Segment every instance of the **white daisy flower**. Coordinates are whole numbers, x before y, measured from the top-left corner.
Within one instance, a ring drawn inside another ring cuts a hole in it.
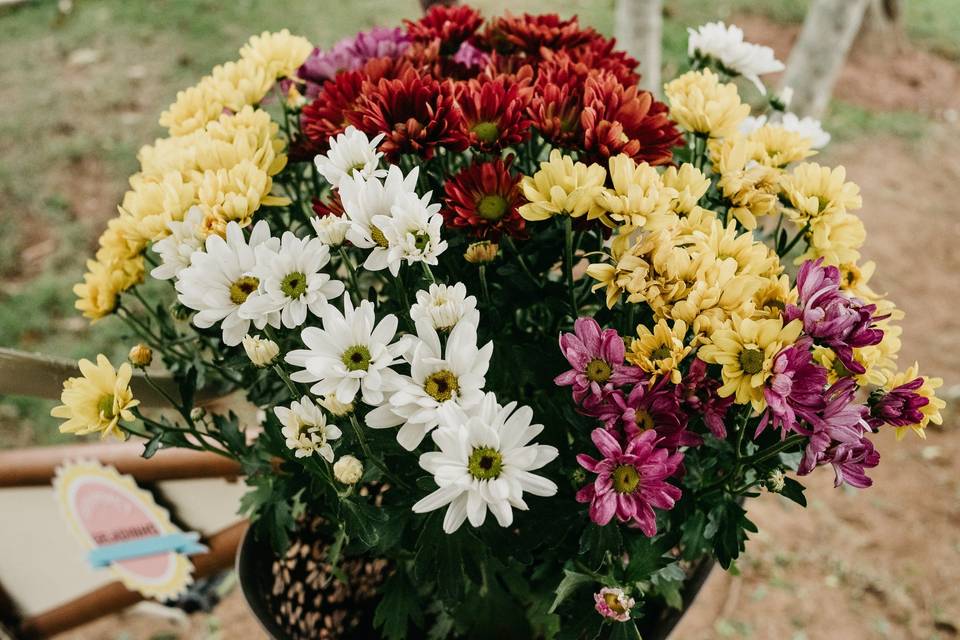
[[[758,76],[769,73],[782,71],[785,67],[783,63],[776,59],[773,50],[769,47],[758,45],[744,41],[742,29],[734,25],[727,26],[722,22],[713,22],[701,26],[697,29],[688,28],[688,57],[693,58],[704,58],[719,64],[720,70],[732,75],[741,75],[752,82],[762,94],[766,94],[766,89]]]
[[[420,466],[432,474],[439,488],[415,504],[412,509],[417,513],[424,513],[447,506],[443,527],[446,533],[454,533],[467,518],[474,527],[482,526],[489,508],[501,527],[511,526],[513,519],[512,509],[528,510],[523,493],[549,498],[557,493],[557,485],[548,479],[530,472],[541,468],[556,458],[559,453],[555,447],[530,443],[543,429],[542,425],[530,423],[534,412],[527,406],[517,408],[516,402],[500,407],[493,393],[487,393],[479,405],[468,412],[452,402],[441,407],[441,426],[432,432],[432,439],[440,450],[422,454],[419,460]]]
[[[154,243],[152,249],[159,256],[161,264],[154,268],[151,272],[151,276],[160,280],[168,280],[176,277],[179,273],[190,265],[190,259],[193,253],[201,249],[204,243],[205,232],[203,225],[204,215],[199,207],[194,206],[189,209],[184,217],[183,221],[169,221],[166,226],[172,231],[170,235]]]
[[[409,264],[420,262],[430,265],[438,264],[437,258],[447,247],[447,242],[441,239],[443,220],[439,204],[429,204],[430,192],[421,197],[409,192],[400,196],[391,207],[389,215],[375,215],[372,220],[373,226],[381,230],[387,242],[387,253],[379,255],[370,268],[374,270],[381,268],[381,259],[392,275],[396,276],[404,260]],[[366,261],[365,266],[371,262],[372,255]]]
[[[240,316],[251,320],[278,319],[277,328],[281,322],[285,328],[296,328],[305,322],[308,310],[318,316],[329,301],[342,295],[345,287],[342,282],[333,279],[321,270],[329,263],[329,247],[317,238],[299,238],[288,230],[283,234],[279,247],[262,245],[255,248],[256,265],[252,272],[259,281],[259,289],[250,295],[240,308]]]
[[[338,402],[350,405],[359,392],[365,403],[376,406],[383,402],[386,379],[396,374],[389,368],[406,348],[406,339],[393,342],[398,324],[397,316],[389,314],[377,324],[373,304],[365,300],[355,310],[348,296],[344,296],[344,313],[332,305],[327,305],[320,315],[323,328],[309,327],[302,331],[301,337],[307,348],[288,352],[286,362],[304,369],[291,374],[292,380],[303,383],[314,383],[310,392],[320,396],[333,395]]]
[[[334,247],[338,247],[343,244],[351,225],[349,219],[345,216],[330,215],[316,216],[312,217],[310,221],[316,236],[325,244]]]
[[[467,296],[466,286],[461,282],[454,285],[431,284],[428,290],[421,290],[416,293],[416,302],[410,308],[410,317],[416,323],[422,320],[428,320],[437,331],[449,332],[461,321],[467,322],[477,326],[479,322],[479,313],[477,309],[477,298],[473,296]]]
[[[356,176],[343,180],[340,184],[339,193],[344,210],[352,224],[345,237],[354,245],[362,249],[372,249],[363,266],[369,270],[380,270],[386,267],[388,242],[382,230],[374,225],[372,221],[375,216],[391,216],[391,206],[404,194],[413,194],[417,183],[419,169],[416,167],[405,177],[398,167],[391,164],[386,177],[381,181],[378,177],[365,180]]]
[[[776,113],[769,119],[769,124],[776,125],[805,137],[811,141],[811,148],[820,149],[826,146],[831,141],[831,135],[823,129],[820,120],[810,117],[799,118],[795,113],[786,112],[781,115]],[[759,129],[768,123],[768,115],[749,116],[740,124],[740,132],[747,135]]]
[[[253,226],[249,242],[245,239],[243,231],[236,222],[230,222],[226,228],[226,239],[214,234],[206,238],[205,251],[197,251],[192,254],[189,267],[181,271],[176,286],[179,301],[186,306],[197,311],[191,322],[199,328],[208,328],[220,322],[224,344],[230,346],[237,346],[248,332],[252,320],[240,316],[239,309],[251,294],[258,290],[261,281],[252,273],[256,265],[255,248],[262,245],[275,250],[281,241],[271,237],[269,227],[264,220]],[[261,330],[268,322],[275,325],[279,317],[279,313],[274,317],[263,317],[252,323]]]
[[[820,120],[812,117],[799,118],[795,113],[787,112],[782,115],[782,118],[779,124],[789,131],[793,131],[811,140],[811,148],[820,149],[826,146],[831,141],[831,134],[823,129]]]
[[[377,168],[379,161],[383,154],[377,151],[377,146],[386,134],[382,133],[370,140],[364,132],[358,130],[353,126],[349,126],[345,131],[330,140],[330,148],[327,154],[315,156],[315,164],[319,172],[333,188],[339,188],[341,182],[346,178],[359,175],[362,179],[385,176],[387,171]]]
[[[456,404],[468,410],[477,405],[483,398],[483,388],[494,343],[490,342],[478,349],[476,325],[461,322],[452,331],[443,350],[437,330],[424,318],[417,323],[418,339],[405,356],[411,370],[410,376],[393,376],[388,401],[367,414],[365,423],[372,428],[401,427],[397,434],[397,441],[410,452],[420,445],[427,433],[439,425],[441,408],[448,404]]]
[[[329,441],[341,438],[342,432],[336,425],[327,424],[326,417],[318,406],[308,397],[304,395],[299,402],[293,401],[289,408],[280,406],[274,407],[274,412],[283,426],[280,433],[286,438],[286,446],[295,452],[295,457],[299,458],[308,457],[316,453],[330,463],[334,461],[334,453]]]

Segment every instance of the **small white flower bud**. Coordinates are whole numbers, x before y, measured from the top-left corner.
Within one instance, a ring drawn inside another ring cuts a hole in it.
[[[352,455],[345,455],[338,459],[333,466],[333,471],[335,479],[339,482],[346,485],[352,485],[358,482],[361,478],[363,474],[363,465],[361,461]]]
[[[336,417],[342,417],[348,415],[354,411],[354,404],[352,403],[345,404],[337,400],[333,394],[319,399],[319,404],[331,414]]]
[[[271,364],[275,359],[279,353],[279,347],[274,341],[254,336],[246,335],[242,341],[245,350],[248,357],[253,364],[258,367],[265,367]]]
[[[781,492],[785,486],[785,473],[780,469],[776,469],[771,474],[767,481],[767,487],[769,491],[776,493]]]

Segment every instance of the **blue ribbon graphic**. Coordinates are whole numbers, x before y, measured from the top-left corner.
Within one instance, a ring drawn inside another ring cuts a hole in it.
[[[206,552],[208,548],[198,542],[200,534],[196,532],[179,532],[170,534],[140,538],[97,547],[89,552],[88,560],[94,568],[101,568],[106,567],[115,562],[172,552],[187,555]]]

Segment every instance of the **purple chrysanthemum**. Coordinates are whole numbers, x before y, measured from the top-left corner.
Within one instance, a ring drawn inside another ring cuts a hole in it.
[[[634,385],[627,395],[618,389],[603,396],[603,401],[594,407],[595,397],[590,396],[584,400],[585,413],[596,417],[604,422],[607,430],[616,433],[622,432],[628,441],[644,431],[655,430],[661,440],[657,445],[669,449],[675,449],[681,446],[693,446],[702,443],[702,438],[687,429],[687,416],[681,407],[676,388],[668,378],[661,378],[653,386],[643,383]]]
[[[853,349],[877,344],[883,339],[883,330],[873,324],[883,317],[875,316],[876,306],[866,304],[841,292],[839,288],[840,277],[839,268],[832,266],[822,266],[823,258],[816,261],[805,261],[801,267],[797,277],[799,305],[787,305],[783,313],[784,321],[788,322],[798,318],[802,320],[805,333],[813,338],[816,342],[830,347],[847,370],[856,374],[865,373],[865,367],[853,358]]]
[[[370,60],[376,58],[399,58],[409,46],[409,39],[403,30],[398,28],[375,27],[372,29],[340,40],[327,51],[316,48],[299,69],[298,76],[307,83],[306,96],[315,97],[324,82],[334,78],[339,72],[357,70]]]
[[[885,424],[897,427],[904,427],[922,423],[924,416],[921,409],[929,403],[929,399],[915,392],[923,386],[925,380],[921,377],[917,377],[888,391],[879,390],[872,395],[868,403],[870,411],[867,421],[874,430]]]
[[[605,392],[624,385],[638,382],[644,379],[643,373],[640,369],[625,364],[625,348],[624,341],[614,329],[602,329],[593,318],[581,317],[574,324],[575,333],[561,334],[559,341],[561,351],[572,367],[572,369],[556,377],[554,381],[558,386],[572,386],[575,400],[580,404],[589,394],[597,399]]]
[[[866,469],[877,466],[880,456],[866,435],[869,431],[865,418],[867,408],[854,402],[857,386],[852,378],[843,378],[831,386],[825,393],[825,404],[821,415],[816,421],[798,469],[798,475],[807,475],[817,466],[832,464],[836,475],[835,486],[845,483],[858,488],[867,488],[873,483],[866,475]]]
[[[453,57],[453,61],[466,67],[471,69],[483,67],[489,62],[490,58],[489,54],[478,48],[472,45],[469,41],[465,41],[460,46],[458,50]]]
[[[808,429],[801,427],[800,420],[810,423],[815,422],[824,405],[823,395],[827,380],[827,370],[813,362],[811,352],[812,338],[804,337],[780,351],[773,360],[772,375],[768,380],[764,389],[764,396],[768,406],[759,423],[755,435],[759,435],[769,423],[775,428],[781,428],[783,438],[790,432],[811,433]]]
[[[656,432],[652,430],[644,432],[633,438],[623,448],[616,438],[600,427],[592,432],[591,439],[604,458],[597,460],[585,454],[578,454],[577,461],[584,469],[597,474],[595,481],[581,488],[576,495],[577,502],[590,503],[589,514],[592,521],[601,526],[608,524],[615,515],[619,522],[628,523],[639,528],[646,536],[653,537],[657,530],[654,508],[671,509],[682,494],[680,489],[665,481],[678,470],[684,455],[678,452],[672,453],[660,446]]]
[[[687,372],[677,390],[684,407],[692,415],[701,415],[707,427],[715,437],[722,439],[726,437],[727,431],[725,425],[726,414],[728,409],[733,403],[735,399],[733,395],[723,398],[717,394],[717,390],[721,385],[720,381],[707,375],[707,363],[695,357],[691,363]]]

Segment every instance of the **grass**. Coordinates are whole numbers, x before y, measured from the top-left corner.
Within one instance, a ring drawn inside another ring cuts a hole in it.
[[[136,149],[162,134],[156,119],[178,90],[193,83],[214,65],[233,58],[249,34],[288,27],[322,45],[375,24],[394,24],[419,14],[418,0],[355,0],[347,10],[337,3],[308,0],[237,0],[228,4],[211,0],[102,0],[74,3],[71,13],[60,14],[54,2],[36,1],[0,10],[0,167],[0,243],[0,345],[73,357],[91,357],[100,351],[119,359],[131,344],[121,323],[110,318],[90,328],[74,311],[71,285],[82,276],[84,261],[95,247],[95,239],[122,196],[127,176],[136,170]],[[751,11],[785,22],[801,21],[807,3],[800,0],[665,0],[664,57],[667,78],[684,65],[687,26]],[[47,416],[50,403],[3,397],[0,409],[0,445],[58,441],[53,420]],[[582,22],[609,34],[613,27],[613,0],[482,0],[476,3],[486,15],[553,10],[564,15],[580,14]],[[923,136],[924,121],[908,113],[880,114],[841,104],[834,107],[827,124],[844,138],[888,132],[909,137]],[[960,43],[960,12],[949,10],[956,0],[914,0],[908,3],[908,29],[925,43],[948,51]]]

